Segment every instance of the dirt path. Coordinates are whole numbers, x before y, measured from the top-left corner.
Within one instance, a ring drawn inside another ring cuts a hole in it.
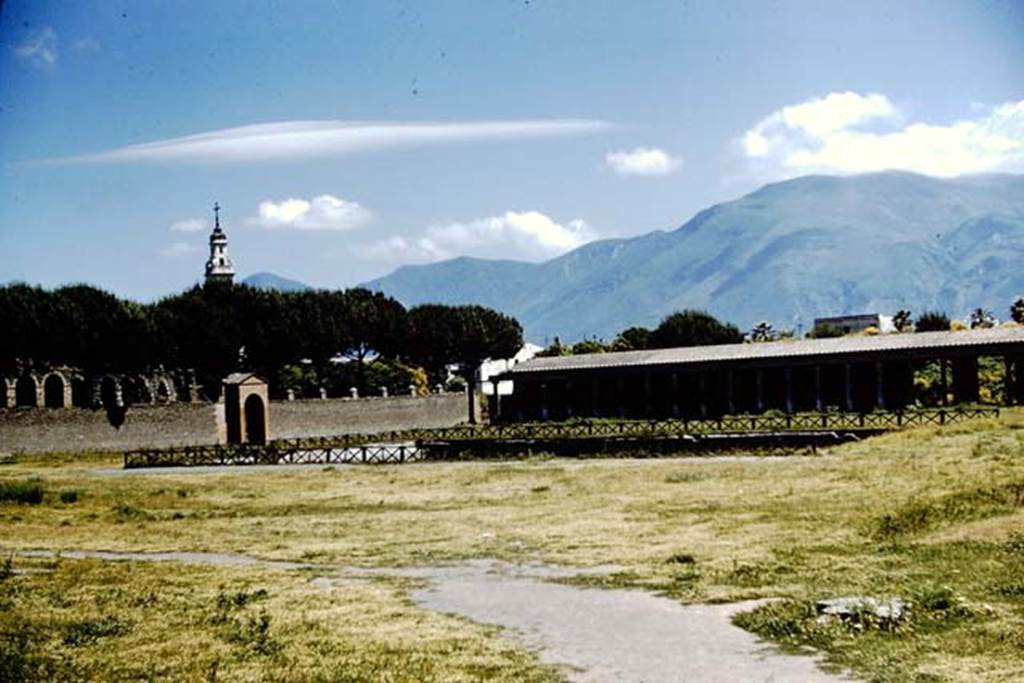
[[[433,611],[455,614],[477,622],[508,628],[510,636],[537,652],[543,661],[566,667],[569,680],[584,683],[647,683],[689,681],[713,682],[788,681],[805,683],[844,681],[850,679],[821,672],[813,657],[782,654],[731,623],[732,615],[756,607],[757,602],[716,605],[685,605],[636,590],[586,588],[551,582],[555,579],[606,572],[613,568],[572,569],[536,564],[511,564],[488,560],[468,561],[455,566],[388,569],[365,569],[262,560],[248,556],[212,553],[122,553],[99,551],[60,551],[60,557],[129,561],[174,561],[221,566],[257,565],[283,569],[316,568],[347,577],[339,579],[318,577],[311,580],[318,589],[342,589],[352,577],[380,575],[413,577],[425,580],[427,587],[412,591],[411,596],[420,606]],[[18,553],[25,556],[54,557],[58,553],[43,550]]]

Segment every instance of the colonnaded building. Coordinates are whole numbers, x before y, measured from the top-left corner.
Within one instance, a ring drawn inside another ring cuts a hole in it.
[[[1009,404],[1024,403],[1024,327],[1014,325],[990,329],[894,334],[605,353],[530,359],[493,378],[492,421],[562,420],[577,417],[642,418],[703,418],[778,410],[787,412],[837,410],[866,412],[876,409],[901,410],[913,402],[915,371],[928,362],[938,366],[941,402],[968,403],[979,401],[979,357],[999,357],[1005,370],[1004,395],[998,398]],[[501,395],[496,386],[512,381],[513,393]]]

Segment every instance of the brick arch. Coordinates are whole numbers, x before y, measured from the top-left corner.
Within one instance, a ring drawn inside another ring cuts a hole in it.
[[[2,389],[3,391],[1,407],[5,409],[16,407],[15,379],[4,377],[2,378]]]
[[[41,384],[43,399],[43,406],[50,408],[64,408],[70,406],[71,383],[68,377],[59,371],[52,371],[43,376]]]
[[[95,402],[101,407],[108,409],[124,406],[124,400],[122,388],[122,383],[119,377],[112,375],[105,375],[100,377],[96,380],[95,391]]]
[[[26,373],[17,378],[15,385],[15,405],[18,407],[39,407],[39,382],[35,375],[31,373]]]
[[[177,399],[177,392],[173,381],[171,377],[167,375],[157,375],[153,380],[153,398],[158,403],[174,403]]]

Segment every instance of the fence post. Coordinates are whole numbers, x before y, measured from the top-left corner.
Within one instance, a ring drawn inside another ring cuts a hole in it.
[[[946,412],[944,409],[940,409],[939,411],[940,425],[944,425],[945,424]]]

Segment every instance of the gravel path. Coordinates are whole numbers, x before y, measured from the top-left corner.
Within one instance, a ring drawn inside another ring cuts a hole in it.
[[[19,551],[23,556],[132,561],[173,561],[221,566],[262,566],[283,569],[314,568],[341,575],[345,578],[316,577],[311,582],[318,590],[343,589],[353,577],[382,575],[423,578],[427,587],[411,591],[411,598],[424,608],[506,628],[510,636],[538,653],[542,661],[565,667],[570,680],[582,683],[737,682],[756,681],[816,683],[851,680],[820,671],[814,657],[783,654],[730,622],[734,614],[757,607],[759,601],[717,605],[686,605],[637,590],[587,588],[551,582],[555,579],[614,571],[615,567],[600,567],[584,570],[536,564],[512,564],[489,560],[468,561],[454,566],[383,569],[365,569],[262,560],[244,555],[179,552],[153,553],[124,553],[101,551],[36,551]]]

